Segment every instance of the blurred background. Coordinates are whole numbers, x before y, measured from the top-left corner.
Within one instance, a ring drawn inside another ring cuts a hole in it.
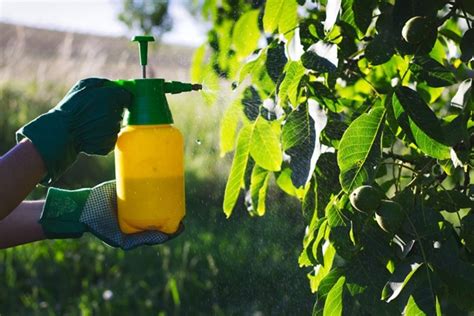
[[[111,248],[89,236],[77,240],[45,241],[0,251],[0,315],[153,315],[173,315],[198,314],[233,315],[310,314],[312,300],[305,271],[297,266],[304,230],[299,201],[290,199],[272,186],[267,198],[267,215],[262,218],[252,218],[244,207],[237,208],[228,221],[222,211],[223,192],[232,157],[219,157],[219,124],[221,115],[232,99],[232,93],[223,88],[211,106],[199,93],[170,96],[169,100],[176,125],[185,135],[187,211],[185,233],[162,246],[144,247],[127,252]],[[68,89],[81,78],[97,76],[119,80],[140,77],[137,48],[128,40],[132,35],[145,32],[154,34],[158,41],[152,45],[149,61],[149,75],[187,82],[194,48],[206,41],[207,24],[200,18],[199,1],[173,0],[70,0],[0,0],[0,155],[5,154],[15,143],[14,132],[25,123],[57,104]],[[81,156],[76,163],[54,186],[65,188],[89,187],[114,177],[113,152],[106,157]],[[46,189],[38,186],[29,198],[39,199],[44,197]]]

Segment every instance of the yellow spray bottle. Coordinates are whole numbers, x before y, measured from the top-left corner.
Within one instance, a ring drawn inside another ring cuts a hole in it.
[[[183,138],[179,130],[173,126],[173,119],[166,98],[165,93],[172,94],[201,89],[201,85],[184,83],[174,81],[168,82],[163,79],[154,78],[146,79],[147,51],[148,42],[155,40],[152,36],[135,36],[132,40],[138,42],[143,73],[143,79],[127,80],[118,80],[114,82],[133,93],[133,102],[129,108],[125,126],[119,134],[115,150],[115,162],[117,190],[118,217],[121,230],[125,233],[134,233],[145,230],[157,230],[170,234],[176,232],[185,213],[184,170],[184,148]]]

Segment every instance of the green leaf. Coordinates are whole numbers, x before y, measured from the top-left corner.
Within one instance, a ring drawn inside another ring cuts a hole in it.
[[[324,237],[326,236],[327,226],[327,221],[324,217],[311,223],[305,234],[303,241],[303,250],[298,260],[300,267],[309,266],[314,266],[318,264],[324,264],[322,241],[324,241]]]
[[[191,71],[191,78],[192,82],[202,82],[203,76],[203,70],[205,67],[204,61],[205,63],[206,44],[203,44],[195,50],[192,58]]]
[[[429,57],[440,63],[445,63],[443,62],[447,59],[446,56],[446,51],[444,46],[439,39],[435,42],[435,45],[432,50],[429,54]]]
[[[244,64],[240,70],[239,75],[239,84],[241,84],[248,75],[250,75],[256,79],[259,75],[259,70],[260,70],[264,67],[267,56],[267,50],[264,49],[259,51],[258,55],[253,59]]]
[[[318,247],[321,241],[319,238],[319,242],[316,237],[322,232],[324,237],[325,230],[327,226],[327,222],[325,218],[321,218],[311,223],[309,229],[306,230],[305,235],[303,239],[303,250],[300,255],[298,259],[299,266],[302,267],[314,266],[314,265],[323,263],[322,258],[322,247]],[[316,248],[320,249],[321,253],[320,257],[321,261],[315,259],[317,258],[313,254],[313,245],[317,242]]]
[[[461,58],[462,61],[466,62],[470,60],[474,55],[474,29],[469,29],[464,34],[460,43],[460,48],[462,53]]]
[[[349,32],[351,38],[363,38],[372,20],[372,14],[378,2],[374,0],[344,0],[342,3],[342,11],[341,20],[346,23],[339,23],[343,27],[347,27],[351,29],[350,34]]]
[[[353,12],[354,16],[355,24],[362,34],[365,34],[368,28],[372,21],[372,15],[373,11],[377,5],[377,0],[354,0],[352,7]]]
[[[325,212],[326,217],[328,220],[328,224],[331,228],[328,238],[340,257],[346,259],[351,258],[354,253],[355,249],[352,236],[351,235],[351,228],[352,222],[349,220],[352,215],[348,206],[348,196],[339,194],[332,198],[326,207]]]
[[[422,99],[417,92],[407,87],[401,87],[396,90],[392,100],[392,104],[395,116],[400,125],[405,132],[412,135],[418,148],[426,154],[437,159],[446,159],[450,157],[450,150],[448,146],[444,145],[445,140],[440,123],[434,113]]]
[[[420,94],[424,101],[430,104],[431,104],[437,101],[442,95],[445,90],[445,88],[441,87],[437,88],[433,87],[431,87],[427,84],[423,82],[419,82],[416,87],[416,89]]]
[[[330,291],[344,273],[344,269],[338,267],[334,267],[329,273],[321,282],[319,287],[318,288],[318,292],[319,296],[318,299],[325,299]]]
[[[319,103],[328,109],[333,112],[340,112],[339,107],[338,100],[334,92],[327,87],[323,84],[319,82],[307,82],[306,86],[308,90],[308,97],[315,99]]]
[[[241,100],[236,100],[226,109],[221,120],[220,129],[220,153],[221,157],[234,149],[237,128],[240,120],[240,115],[241,111],[240,108],[240,104]]]
[[[204,0],[202,4],[202,15],[204,18],[213,17],[217,14],[217,10],[216,1],[218,0]]]
[[[341,17],[340,19],[349,25],[353,30],[354,31],[358,30],[358,28],[355,21],[354,2],[356,2],[353,0],[346,0],[342,1],[342,12]]]
[[[327,152],[322,154],[321,155],[316,164],[315,172],[316,182],[316,186],[315,190],[316,194],[315,216],[320,217],[324,215],[326,205],[330,202],[331,196],[337,194],[341,189],[338,178],[339,174],[339,169],[337,162],[336,154]]]
[[[296,188],[303,186],[308,182],[315,167],[315,163],[321,152],[321,148],[317,134],[321,132],[316,130],[317,125],[319,130],[324,128],[326,123],[323,117],[319,115],[316,109],[314,109],[319,121],[316,123],[310,112],[310,105],[303,103],[299,107],[289,114],[282,131],[282,143],[285,153],[291,157],[290,163],[290,167],[292,171],[292,181]]]
[[[415,79],[419,81],[425,81],[429,86],[434,87],[443,87],[452,85],[456,83],[456,80],[453,73],[451,71],[435,60],[426,56],[416,56],[413,60],[410,69],[414,75]]]
[[[353,314],[362,315],[395,315],[400,314],[397,309],[393,304],[387,304],[380,300],[380,293],[390,275],[385,266],[387,262],[380,262],[377,258],[373,256],[371,249],[367,249],[359,252],[348,261],[344,267],[346,280],[347,296],[351,297],[356,306],[360,306],[360,312]]]
[[[260,111],[260,107],[261,107],[263,103],[261,98],[258,92],[254,86],[249,86],[244,90],[242,99],[241,101],[243,106],[243,110],[246,117],[251,121],[255,121],[259,115]]]
[[[356,188],[364,184],[370,183],[373,179],[375,175],[375,171],[381,157],[381,133],[384,125],[383,125],[385,110],[381,107],[376,107],[368,113],[363,114],[351,123],[344,134],[339,145],[339,149],[337,159],[339,167],[341,171],[339,179],[342,187],[346,193],[350,193]]]
[[[288,59],[285,54],[285,48],[284,43],[278,43],[280,44],[273,45],[268,48],[267,54],[267,58],[265,62],[265,66],[268,74],[275,83],[279,81],[280,77],[282,74]]]
[[[250,153],[252,157],[258,165],[270,171],[278,171],[281,169],[282,157],[282,152],[279,137],[274,128],[272,128],[271,123],[262,118],[258,118],[255,122],[255,126],[253,132],[250,145]]]
[[[409,316],[426,316],[428,315],[424,312],[422,310],[417,304],[413,296],[410,296],[408,302],[406,306],[404,315]]]
[[[341,36],[340,41],[338,44],[338,55],[339,59],[353,58],[350,56],[354,56],[354,54],[359,54],[359,49],[358,44],[356,44],[358,36],[353,27],[346,23],[342,21],[339,26],[340,26],[340,32]],[[339,38],[334,40],[338,43]],[[335,76],[332,80],[334,81],[336,80]],[[358,68],[357,66],[352,69]]]
[[[269,93],[275,90],[275,84],[268,74],[266,65],[267,61],[267,56],[268,46],[267,48],[260,50],[255,59],[248,62],[241,68],[239,75],[239,84],[242,83],[245,78],[250,75],[252,79],[252,83],[258,88],[264,92]]]
[[[291,177],[292,172],[290,168],[284,168],[279,174],[277,178],[277,184],[280,188],[282,190],[286,193],[291,196],[297,197],[298,199],[302,199],[304,194],[304,188],[299,188],[299,189],[294,186],[292,182]]]
[[[257,44],[259,39],[261,35],[258,26],[258,20],[259,10],[251,10],[242,15],[239,19],[235,24],[233,31],[232,42],[237,52],[237,56],[241,59],[246,57],[250,54],[257,48]]]
[[[474,308],[474,293],[472,290],[474,287],[474,281],[472,277],[474,274],[474,265],[461,259],[459,255],[459,249],[456,240],[452,237],[449,239],[441,243],[441,248],[435,249],[432,257],[431,264],[433,268],[433,271],[450,290],[451,288],[448,298],[459,307],[467,311],[472,311]]]
[[[303,77],[306,69],[302,66],[301,62],[292,61],[286,64],[285,76],[279,87],[278,95],[279,101],[278,101],[281,106],[284,105],[285,101],[288,99],[293,107],[295,107],[299,104],[297,103],[298,91],[298,87],[302,77]]]
[[[450,146],[454,147],[463,141],[467,143],[469,142],[468,121],[468,117],[462,113],[458,115],[448,115],[443,117],[442,126],[444,135],[445,135],[446,144]],[[462,151],[460,148],[458,151]]]
[[[287,150],[297,145],[301,142],[305,140],[306,138],[311,137],[309,130],[314,123],[309,113],[307,103],[303,103],[296,109],[289,114],[285,123],[283,126],[282,135],[282,141],[283,149]]]
[[[339,206],[339,195],[334,195],[328,203],[325,209],[325,213],[328,220],[328,223],[330,227],[334,228],[338,226],[347,226],[349,222],[349,220],[345,213],[345,210]]]
[[[456,168],[453,163],[451,159],[446,159],[442,160],[439,160],[438,162],[443,171],[449,176],[452,176],[456,170]]]
[[[284,35],[287,40],[291,40],[294,34],[294,29],[298,26],[299,20],[298,22],[297,7],[297,2],[292,0],[290,1],[284,1],[284,6],[282,10],[278,25],[278,29],[279,33]]]
[[[393,255],[393,249],[391,246],[393,238],[382,230],[375,221],[370,221],[369,223],[365,223],[356,233],[358,244],[364,248],[366,252],[366,255],[370,255],[370,260],[375,260],[378,262],[387,262]],[[387,279],[384,279],[384,285]]]
[[[456,190],[443,190],[441,191],[431,191],[429,194],[429,198],[427,202],[428,205],[436,210],[443,211],[452,212],[456,212],[463,208],[474,208],[474,202],[466,195]]]
[[[225,190],[223,205],[225,216],[230,217],[240,192],[241,187],[242,187],[250,149],[250,142],[253,131],[253,125],[247,125],[240,130],[237,142],[237,146],[235,152],[234,157]]]
[[[379,65],[383,64],[387,62],[391,59],[395,52],[393,38],[387,34],[383,33],[375,36],[369,43],[365,49],[365,56],[369,62],[373,65]]]
[[[286,33],[295,28],[298,22],[297,15],[297,5],[296,1],[292,0],[267,0],[263,17],[263,25],[265,33],[272,33],[278,28],[279,33],[282,34]]]
[[[442,29],[441,29],[439,33],[448,39],[449,39],[455,42],[455,43],[459,43],[460,42],[462,37],[461,36],[459,32],[444,28]]]
[[[263,216],[265,213],[265,201],[268,184],[270,176],[270,173],[266,170],[257,165],[255,165],[252,171],[251,178],[250,187],[250,191],[253,210],[259,216]]]
[[[427,273],[419,272],[412,277],[410,295],[407,300],[403,314],[403,315],[414,316],[442,316],[441,307],[439,303],[439,299],[435,289],[433,286],[433,281],[429,281],[433,279],[432,270],[427,268]],[[423,268],[427,267],[425,264]]]
[[[319,286],[321,282],[328,274],[331,270],[336,252],[333,246],[327,241],[325,241],[323,247],[323,258],[324,264],[320,264],[315,267],[313,271],[312,271],[307,275],[310,280],[310,286],[313,293],[317,291]]]
[[[343,275],[344,271],[343,269],[336,267],[331,270],[321,282],[318,288],[316,295],[316,301],[315,308],[317,304],[321,316],[324,310],[324,304],[329,293],[341,276]],[[314,316],[314,312],[313,315]]]
[[[431,208],[427,207],[422,208],[419,206],[413,206],[409,209],[404,208],[406,212],[410,212],[408,217],[410,222],[410,226],[405,230],[410,232],[411,236],[416,236],[426,238],[431,238],[435,240],[440,237],[442,230],[442,226],[439,225],[443,222],[443,218],[441,214]]]
[[[302,63],[305,68],[316,71],[318,73],[323,73],[334,72],[337,70],[337,66],[327,59],[321,56],[311,47],[301,56]]]
[[[423,264],[422,260],[418,256],[414,256],[401,263],[396,266],[396,268],[383,290],[382,299],[388,303],[397,298],[409,281],[414,274],[419,268]]]
[[[328,229],[328,225],[327,220],[324,220],[319,229],[317,232],[316,238],[314,240],[311,251],[312,251],[312,255],[316,260],[319,264],[326,264],[324,260],[323,248],[323,244],[327,235]]]
[[[234,21],[228,20],[224,20],[213,30],[217,33],[215,35],[217,43],[217,50],[216,52],[217,62],[221,70],[229,70],[230,63],[232,62],[233,58],[230,58],[228,53],[231,47],[232,41],[232,28],[234,24]]]
[[[315,177],[313,174],[309,183],[309,187],[306,192],[303,199],[302,204],[302,209],[303,215],[305,219],[305,222],[316,221],[320,218],[319,217],[318,214],[314,215],[316,208],[316,182]]]
[[[325,305],[324,306],[323,316],[335,316],[342,315],[343,311],[343,299],[344,287],[346,279],[344,276],[341,276],[334,286],[332,287],[327,296]]]

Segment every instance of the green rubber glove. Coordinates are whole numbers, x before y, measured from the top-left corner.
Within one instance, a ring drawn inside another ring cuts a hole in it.
[[[17,142],[26,137],[32,141],[42,157],[47,168],[47,174],[41,183],[49,184],[58,178],[76,159],[79,152],[96,155],[106,155],[113,149],[117,139],[117,135],[120,130],[124,106],[131,104],[132,96],[128,91],[115,85],[107,79],[95,78],[90,78],[79,81],[54,108],[22,127],[17,133]]]
[[[49,188],[45,204],[39,222],[42,226],[45,236],[50,239],[65,238],[80,238],[85,232],[89,232],[112,247],[117,247],[127,250],[143,245],[151,245],[163,243],[180,234],[184,228],[182,224],[176,233],[170,235],[157,231],[147,231],[134,234],[126,234],[122,233],[119,227],[117,216],[116,186],[114,181],[110,181],[101,184],[91,189],[69,190],[58,189],[53,187]]]

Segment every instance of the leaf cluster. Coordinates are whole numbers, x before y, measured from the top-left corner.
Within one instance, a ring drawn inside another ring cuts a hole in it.
[[[474,160],[472,149],[474,135],[472,79],[474,75],[472,31],[474,17],[465,9],[466,1],[423,0],[419,1],[348,0],[294,1],[277,0],[257,1],[227,1],[205,0],[203,14],[213,22],[208,44],[199,49],[207,50],[208,60],[201,58],[192,68],[204,78],[206,73],[223,76],[232,82],[237,96],[225,113],[221,126],[221,155],[235,151],[224,197],[224,212],[230,217],[241,192],[246,192],[245,202],[251,215],[264,216],[267,187],[272,179],[282,191],[300,200],[307,225],[299,265],[309,269],[308,278],[315,296],[314,315],[397,315],[438,315],[473,310],[471,276],[474,272],[474,226],[472,171]],[[349,202],[350,192],[363,185],[371,185],[384,194],[386,199],[397,202],[404,213],[403,225],[395,232],[387,233],[378,226],[373,216],[355,211]],[[422,17],[430,31],[425,35],[409,33],[422,41],[407,43],[403,36],[414,17]]]

